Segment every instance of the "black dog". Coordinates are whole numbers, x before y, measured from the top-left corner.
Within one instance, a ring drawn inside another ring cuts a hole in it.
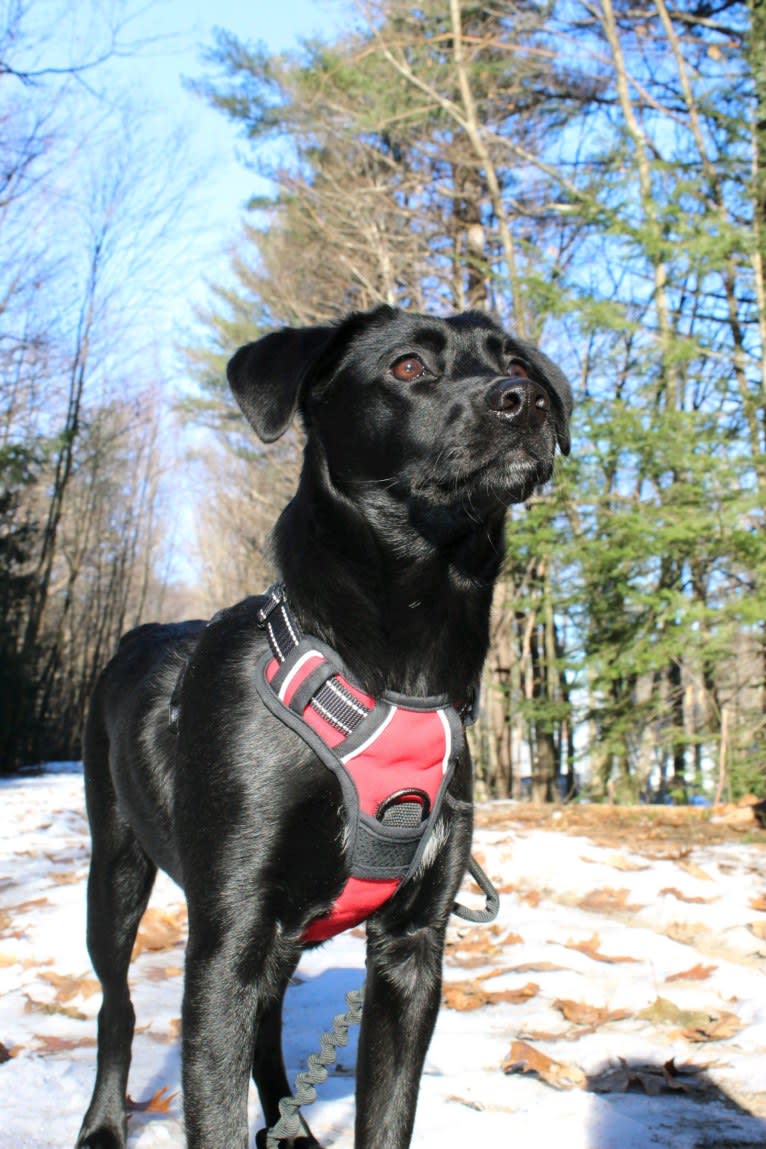
[[[270,712],[254,687],[255,668],[267,645],[257,614],[264,600],[252,597],[206,624],[146,625],[128,634],[96,687],[85,735],[86,792],[93,844],[88,896],[88,945],[102,987],[96,1088],[77,1143],[80,1149],[125,1149],[125,1099],[134,1017],[126,979],[131,949],[159,865],[186,891],[189,919],[182,1025],[185,1124],[190,1149],[245,1149],[248,1143],[247,1094],[252,1073],[269,1126],[278,1119],[277,1101],[289,1091],[280,1048],[284,990],[301,954],[305,928],[330,908],[349,875],[345,814],[338,781],[301,738]],[[556,444],[567,453],[571,392],[562,374],[540,351],[509,336],[480,312],[437,319],[382,307],[330,327],[281,330],[239,350],[228,366],[229,381],[246,416],[263,441],[276,440],[299,410],[307,436],[301,484],[274,529],[274,557],[299,626],[337,651],[350,675],[368,694],[444,695],[458,707],[469,701],[487,652],[491,592],[502,561],[505,510],[551,476]],[[357,1149],[403,1149],[410,1143],[421,1071],[439,1006],[445,928],[468,861],[472,829],[470,760],[462,749],[431,839],[415,873],[367,923],[367,985],[357,1067]],[[295,1145],[316,1144],[307,1127]],[[179,719],[168,721],[171,698]]]

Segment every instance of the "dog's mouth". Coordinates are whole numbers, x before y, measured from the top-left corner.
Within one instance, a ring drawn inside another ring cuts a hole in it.
[[[549,480],[553,470],[553,451],[538,452],[527,444],[510,450],[506,449],[489,458],[466,460],[462,449],[456,448],[440,453],[434,460],[432,467],[428,468],[412,483],[411,492],[415,498],[443,506],[455,505],[478,511],[488,506],[503,507],[526,500],[536,488]]]

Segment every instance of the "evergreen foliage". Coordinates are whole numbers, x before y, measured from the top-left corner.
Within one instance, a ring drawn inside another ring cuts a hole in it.
[[[590,794],[625,798],[766,790],[766,372],[764,368],[766,219],[766,23],[760,2],[705,5],[683,0],[671,10],[664,0],[474,4],[461,0],[378,0],[349,33],[277,58],[222,31],[208,56],[210,75],[198,90],[243,129],[250,164],[270,179],[273,194],[254,202],[229,283],[218,289],[207,319],[208,347],[195,352],[209,418],[226,419],[220,365],[231,346],[276,324],[320,322],[382,300],[417,309],[487,308],[563,362],[579,392],[573,453],[552,488],[509,517],[507,574],[499,593],[482,723],[475,738],[487,792],[551,798],[587,778]]]

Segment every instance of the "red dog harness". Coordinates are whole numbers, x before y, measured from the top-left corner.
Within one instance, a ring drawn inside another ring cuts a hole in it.
[[[278,583],[267,592],[267,602],[258,612],[258,622],[266,629],[271,650],[259,663],[255,687],[271,712],[298,733],[340,781],[348,821],[351,874],[329,913],[314,920],[303,934],[303,941],[321,942],[363,921],[388,900],[416,869],[436,823],[456,761],[464,748],[464,724],[455,708],[443,697],[411,698],[388,692],[375,699],[355,685],[336,652],[311,636],[303,635],[285,600],[284,589]]]

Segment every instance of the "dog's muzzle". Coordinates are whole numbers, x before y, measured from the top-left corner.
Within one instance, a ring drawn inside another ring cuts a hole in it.
[[[502,420],[522,429],[537,430],[550,418],[550,403],[546,391],[533,380],[516,378],[502,378],[494,383],[486,396],[487,405]]]

